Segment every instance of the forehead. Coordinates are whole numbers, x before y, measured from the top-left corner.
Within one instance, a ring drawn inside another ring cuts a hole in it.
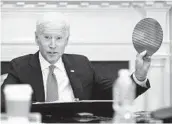
[[[42,34],[57,35],[65,35],[67,32],[66,28],[62,25],[57,25],[53,24],[49,23],[51,24],[47,24],[40,27],[39,28],[37,31]]]

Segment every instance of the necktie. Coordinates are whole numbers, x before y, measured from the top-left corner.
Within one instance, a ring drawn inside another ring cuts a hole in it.
[[[47,93],[46,102],[49,102],[58,100],[58,86],[57,81],[55,76],[54,71],[55,66],[54,65],[50,65],[49,68],[49,72],[47,80],[47,86],[46,84],[47,88]]]

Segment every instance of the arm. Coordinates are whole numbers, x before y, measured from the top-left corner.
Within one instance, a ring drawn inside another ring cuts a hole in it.
[[[150,88],[150,84],[148,79],[146,79],[143,83],[141,80],[139,84],[136,80],[138,79],[134,79],[134,74],[132,74],[131,77],[131,79],[135,82],[136,86],[136,97],[137,97],[142,94]],[[135,78],[136,78],[136,77],[135,76]]]
[[[111,79],[110,79],[100,76],[97,75],[96,78],[97,78],[96,81],[94,88],[94,99],[103,100],[110,100],[114,99],[112,97],[112,89],[113,85],[115,82]],[[136,84],[136,98],[140,95],[145,92],[150,88],[150,84],[148,78],[145,83],[146,85],[146,87],[144,87],[138,84],[133,78],[133,73],[131,76],[132,81]]]
[[[137,85],[135,86],[137,86],[136,93],[139,95],[146,91],[146,89],[150,88],[150,84],[148,78],[147,80],[147,75],[151,62],[151,57],[149,56],[147,56],[147,52],[145,51],[141,52],[143,53],[137,54],[135,63],[135,67],[136,71],[134,73],[132,77],[133,80],[135,80]]]
[[[136,69],[135,73],[131,75],[131,78],[136,85],[136,97],[140,95],[146,91],[146,90],[150,88],[150,84],[148,78],[147,80],[147,75],[150,64],[150,57],[146,57],[146,59],[145,60],[146,52],[144,52],[142,53],[137,55],[136,62]],[[93,69],[94,73],[95,80],[96,84],[94,89],[94,93],[95,91],[97,95],[95,96],[99,96],[98,99],[112,99],[112,86],[114,81],[112,79],[108,79],[102,76],[98,75],[99,74],[95,72],[97,71]],[[92,69],[91,63],[90,66]],[[97,90],[98,89],[100,90]]]

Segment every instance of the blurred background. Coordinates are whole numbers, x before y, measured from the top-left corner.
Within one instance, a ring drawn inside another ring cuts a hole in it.
[[[53,0],[47,1],[39,0],[35,1],[31,0],[2,0],[1,3],[1,62],[2,68],[12,59],[16,57],[30,53],[35,53],[38,49],[35,43],[35,36],[34,36],[36,20],[45,12],[55,11],[58,12],[63,12],[68,18],[71,25],[71,32],[68,46],[66,49],[66,53],[82,54],[88,57],[92,61],[124,62],[128,62],[131,73],[134,71],[136,52],[132,43],[132,33],[135,26],[141,19],[148,17],[156,19],[161,25],[164,33],[162,46],[160,48],[152,57],[152,62],[148,76],[152,87],[145,93],[135,100],[135,107],[136,111],[145,110],[153,110],[164,107],[172,106],[172,30],[172,1],[170,0],[165,1],[159,0],[148,1],[138,0],[119,1],[115,0],[102,1],[100,0]],[[3,82],[4,74],[0,82]]]

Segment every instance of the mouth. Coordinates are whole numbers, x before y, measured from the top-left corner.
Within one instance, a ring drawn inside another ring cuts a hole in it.
[[[50,55],[57,55],[59,53],[57,52],[46,52]]]

